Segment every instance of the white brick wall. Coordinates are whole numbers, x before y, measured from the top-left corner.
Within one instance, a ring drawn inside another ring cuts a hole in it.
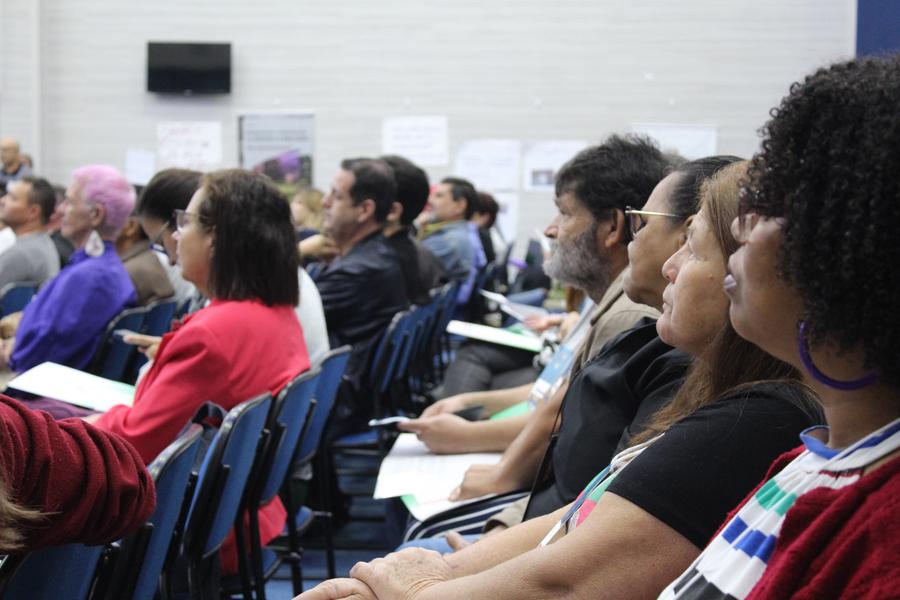
[[[597,140],[634,122],[706,123],[719,126],[719,151],[747,155],[757,147],[756,130],[792,82],[818,66],[853,54],[856,4],[853,0],[478,0],[380,0],[262,0],[40,0],[43,173],[62,182],[79,163],[101,161],[123,166],[126,148],[154,148],[158,120],[222,120],[226,164],[236,164],[236,114],[245,109],[312,108],[317,114],[316,182],[325,188],[340,157],[379,153],[381,118],[405,114],[448,114],[452,157],[460,142],[473,138],[514,138],[524,140],[582,138]],[[210,98],[168,98],[145,93],[146,41],[151,40],[230,41],[233,45],[233,93],[229,96]],[[0,0],[0,133],[20,136],[28,147],[32,131],[29,20],[34,0]],[[552,209],[547,196],[521,194],[520,238],[545,222]],[[446,169],[431,169],[432,178],[446,175]]]

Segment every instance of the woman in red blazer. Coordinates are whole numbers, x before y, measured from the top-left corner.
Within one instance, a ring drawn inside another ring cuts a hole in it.
[[[294,308],[298,302],[298,258],[288,204],[270,181],[260,175],[240,170],[224,170],[207,175],[185,211],[176,211],[178,254],[184,278],[192,282],[212,302],[207,307],[185,318],[181,325],[163,337],[152,366],[138,386],[132,407],[117,406],[96,419],[96,425],[130,440],[147,463],[171,442],[204,402],[210,401],[228,409],[260,393],[279,391],[291,379],[309,368],[308,354]],[[268,542],[282,531],[287,516],[278,497],[260,511],[261,542]],[[237,563],[233,535],[228,536],[222,551],[224,573],[236,573]]]

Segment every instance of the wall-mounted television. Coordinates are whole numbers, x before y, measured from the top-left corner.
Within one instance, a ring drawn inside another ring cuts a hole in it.
[[[189,95],[196,94],[226,94],[231,92],[231,45],[227,43],[194,43],[148,42],[147,63],[147,92]]]

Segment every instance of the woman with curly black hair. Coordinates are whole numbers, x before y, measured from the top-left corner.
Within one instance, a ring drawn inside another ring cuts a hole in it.
[[[853,597],[892,598],[900,597],[900,360],[900,268],[900,57],[846,62],[818,72],[793,87],[764,130],[766,138],[755,161],[733,230],[743,247],[730,258],[725,287],[732,300],[730,315],[736,332],[772,354],[804,370],[807,381],[820,395],[828,426],[805,431],[802,446],[774,462],[767,481],[748,498],[693,565],[665,592],[662,597],[721,598]]]

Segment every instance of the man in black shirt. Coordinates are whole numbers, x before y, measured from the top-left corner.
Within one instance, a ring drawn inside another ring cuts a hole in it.
[[[397,188],[397,198],[387,216],[387,223],[384,228],[384,234],[397,254],[407,287],[409,298],[414,305],[425,305],[430,303],[430,290],[447,278],[440,261],[430,250],[413,238],[411,227],[414,219],[420,214],[428,199],[430,187],[427,175],[423,170],[410,161],[402,157],[389,155],[381,158],[393,168]]]
[[[410,305],[399,259],[382,233],[387,215],[396,196],[396,184],[393,171],[385,161],[369,159],[349,159],[342,161],[340,170],[334,177],[330,191],[323,201],[325,211],[324,224],[338,251],[337,257],[314,277],[320,293],[332,348],[351,343],[353,349],[336,406],[329,435],[333,437],[341,434],[365,429],[372,412],[371,399],[364,391],[368,383],[365,377],[371,354],[394,315]]]

